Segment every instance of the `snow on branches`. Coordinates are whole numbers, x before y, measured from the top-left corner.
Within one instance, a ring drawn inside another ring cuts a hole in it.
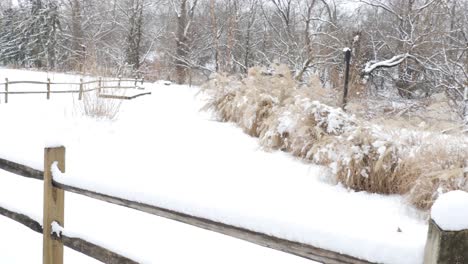
[[[407,53],[403,54],[397,55],[390,59],[382,61],[377,61],[373,60],[366,63],[363,72],[365,75],[369,75],[371,73],[376,69],[384,67],[386,68],[390,68],[398,65],[403,62],[403,61],[409,57],[413,57]]]

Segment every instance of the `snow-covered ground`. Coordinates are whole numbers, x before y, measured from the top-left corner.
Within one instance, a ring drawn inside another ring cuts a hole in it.
[[[155,216],[118,206],[98,201],[71,193],[66,193],[65,226],[67,230],[77,230],[81,237],[144,263],[171,263],[175,264],[184,263],[248,263],[252,260],[256,263],[284,263],[305,264],[310,262],[305,259],[258,246],[233,238]],[[0,263],[16,264],[29,264],[42,263],[42,235],[35,232],[7,218],[0,216]],[[41,182],[20,177],[7,173],[2,173],[0,188],[0,206],[12,208],[20,212],[32,212],[41,207],[42,187]],[[64,260],[66,264],[92,264],[100,262],[65,247]],[[11,188],[15,186],[21,186],[21,188]]]
[[[427,232],[427,223],[405,204],[401,196],[386,196],[348,191],[343,187],[329,185],[322,180],[328,171],[321,167],[303,163],[281,152],[268,153],[258,148],[257,140],[246,135],[234,125],[213,121],[209,113],[198,112],[203,103],[202,96],[195,96],[199,89],[173,85],[145,84],[153,94],[122,103],[119,118],[115,121],[96,120],[82,115],[75,95],[53,95],[50,101],[45,100],[45,95],[11,95],[8,104],[0,104],[1,135],[0,140],[0,157],[42,169],[43,148],[47,145],[63,144],[66,148],[66,173],[58,180],[68,184],[151,204],[235,225],[377,262],[390,263],[421,263]],[[246,258],[235,262],[297,263],[305,260],[177,223],[173,224],[156,217],[66,193],[65,229],[78,234],[83,237],[146,263],[160,262],[160,254],[167,256],[171,263],[189,262],[178,258],[195,254],[198,258],[192,263],[218,263],[227,259]],[[41,222],[42,216],[42,184],[0,171],[0,205],[30,215]],[[48,77],[60,81],[72,81],[80,77],[13,70],[0,70],[0,81],[7,77],[11,80],[44,80]],[[7,220],[0,219],[0,227]]]

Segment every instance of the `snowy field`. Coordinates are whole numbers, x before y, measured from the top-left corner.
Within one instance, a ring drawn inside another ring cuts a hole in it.
[[[427,234],[427,224],[397,196],[386,196],[354,192],[322,182],[328,171],[321,167],[302,163],[281,152],[268,153],[259,148],[257,140],[246,135],[233,125],[214,121],[209,113],[198,112],[203,104],[202,96],[196,96],[197,88],[156,83],[144,85],[153,95],[123,102],[118,119],[114,121],[97,120],[82,115],[76,95],[53,95],[48,102],[43,95],[11,95],[6,105],[1,97],[0,112],[1,127],[0,157],[28,165],[43,170],[43,148],[48,145],[63,144],[66,148],[66,173],[58,180],[64,183],[207,218],[377,262],[390,263],[421,263]],[[311,263],[303,259],[253,245],[220,235],[142,213],[66,193],[65,218],[65,229],[143,263],[251,263]],[[24,213],[42,222],[42,182],[20,178],[0,170],[0,206]],[[1,243],[10,249],[9,255],[0,254],[0,263],[31,263],[29,257],[40,263],[41,247],[40,236],[0,216]],[[49,77],[54,81],[75,81],[80,77],[14,70],[0,70],[0,80],[44,80]],[[90,260],[68,250],[66,254],[67,263],[95,263]],[[19,246],[21,241],[27,241],[28,255]],[[15,262],[15,252],[26,258]],[[19,89],[40,89],[29,85]],[[10,238],[18,243],[9,243]]]

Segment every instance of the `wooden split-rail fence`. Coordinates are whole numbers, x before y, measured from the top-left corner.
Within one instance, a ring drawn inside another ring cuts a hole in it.
[[[311,245],[293,241],[240,227],[211,220],[199,216],[195,216],[165,208],[121,198],[94,191],[72,186],[55,181],[53,177],[52,166],[56,166],[63,174],[65,170],[65,147],[44,148],[44,170],[40,171],[21,164],[0,158],[0,169],[22,176],[43,181],[44,187],[43,212],[43,221],[42,225],[28,216],[0,207],[0,214],[16,221],[43,235],[43,264],[63,264],[63,249],[64,245],[105,263],[137,263],[136,261],[80,238],[68,236],[65,229],[64,233],[53,233],[52,225],[60,224],[61,230],[64,226],[64,191],[70,192],[166,218],[247,241],[262,246],[292,254],[312,260],[327,264],[346,263],[350,264],[365,263],[373,263],[366,260],[359,259],[345,254],[315,247]],[[442,230],[432,219],[429,224],[428,239],[426,245],[424,264],[443,263],[468,263],[468,230],[457,232]],[[380,250],[385,251],[385,247]]]
[[[52,166],[56,161],[59,170],[65,173],[65,147],[44,148],[44,170],[40,171],[27,166],[0,158],[0,169],[4,170],[17,175],[38,180],[43,180],[44,186],[43,215],[43,225],[25,215],[0,207],[0,214],[16,221],[43,235],[43,264],[63,264],[63,245],[71,248],[82,253],[105,263],[137,263],[137,262],[114,252],[77,237],[70,237],[65,234],[52,234],[52,223],[55,222],[64,228],[64,192],[71,192],[99,200],[133,209],[177,221],[251,242],[255,244],[278,250],[324,263],[370,263],[370,262],[340,253],[318,248],[310,245],[281,238],[247,229],[176,211],[170,209],[134,201],[72,186],[55,181],[52,175]]]
[[[48,101],[51,97],[51,94],[70,94],[77,93],[79,101],[83,99],[83,95],[88,92],[97,91],[100,97],[106,98],[125,99],[133,99],[140,96],[150,94],[150,92],[138,94],[134,96],[123,96],[102,94],[102,91],[110,89],[131,89],[140,88],[139,84],[142,86],[144,82],[144,78],[126,79],[120,77],[116,79],[104,79],[100,77],[98,80],[84,81],[81,77],[80,82],[52,82],[49,77],[46,82],[36,81],[10,81],[6,77],[4,83],[0,83],[0,87],[4,86],[4,91],[0,91],[0,94],[4,94],[4,102],[8,103],[9,99],[9,95],[32,94],[45,94]],[[24,91],[15,91],[11,88],[15,85],[20,85],[22,84],[44,85],[44,90]],[[79,89],[63,90],[52,90],[53,85],[68,85],[77,86]],[[91,85],[95,83],[95,88],[86,88],[87,85]]]

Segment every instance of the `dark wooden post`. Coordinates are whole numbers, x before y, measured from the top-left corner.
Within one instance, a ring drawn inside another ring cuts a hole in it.
[[[51,85],[51,81],[50,78],[47,78],[47,100],[51,99],[50,98]]]
[[[134,86],[137,87],[138,78],[136,75],[135,79]]]
[[[8,81],[9,83],[8,78],[5,78],[5,103],[8,103],[8,85],[9,87]]]
[[[122,78],[120,74],[118,77],[118,85],[119,89],[121,85],[121,80]]]
[[[98,84],[98,94],[102,93],[101,92],[102,82],[102,77],[99,77]]]
[[[63,227],[64,225],[64,191],[53,187],[52,182],[52,173],[51,168],[53,163],[57,162],[58,167],[63,174],[65,171],[65,147],[56,147],[54,148],[45,148],[44,153],[44,185],[43,228],[43,264],[63,264],[63,245],[60,241],[52,239],[51,234],[52,229],[51,224],[55,221]]]
[[[79,94],[79,98],[77,99],[82,100],[83,94],[83,80],[84,79],[80,78],[80,83]]]
[[[351,50],[350,48],[346,48],[344,49],[345,55],[345,74],[344,87],[342,104],[342,108],[344,111],[347,103],[348,90],[349,74],[350,63],[351,55]]]
[[[143,76],[141,80],[141,85],[143,85],[144,81],[145,78]]]

